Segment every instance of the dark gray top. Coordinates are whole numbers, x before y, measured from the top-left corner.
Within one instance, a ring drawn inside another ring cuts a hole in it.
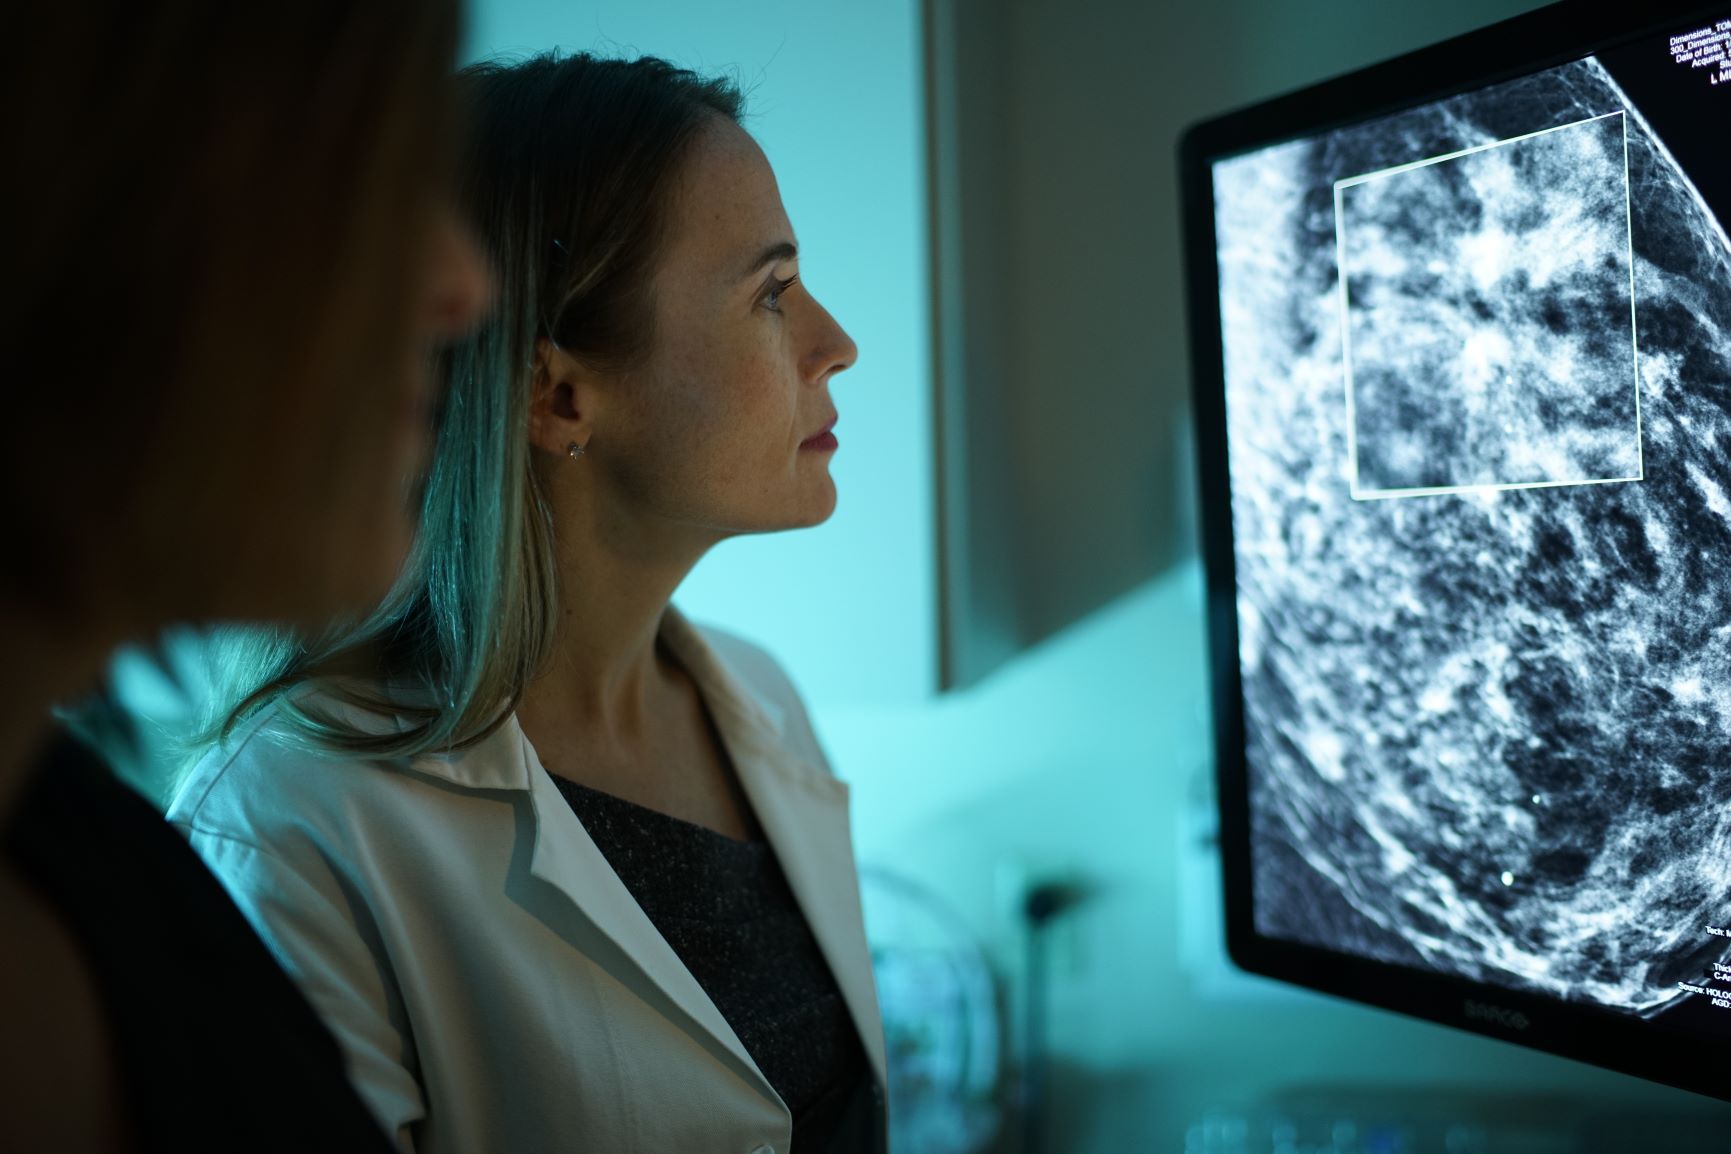
[[[794,1116],[793,1153],[826,1151],[833,1144],[848,1147],[857,1136],[839,1134],[847,1107],[870,1076],[865,1052],[834,977],[794,897],[771,846],[764,840],[742,841],[556,776],[554,780],[592,839],[653,924],[703,988]]]

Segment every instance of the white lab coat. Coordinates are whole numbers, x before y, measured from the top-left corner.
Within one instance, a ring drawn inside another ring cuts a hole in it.
[[[466,752],[388,763],[308,753],[273,737],[273,706],[198,764],[167,813],[220,879],[340,1040],[358,1089],[403,1150],[431,1154],[684,1154],[789,1154],[792,1116],[705,993],[638,906],[563,799],[514,719]],[[831,775],[796,692],[771,657],[739,639],[695,628],[669,609],[661,636],[698,685],[755,813],[838,983],[868,1056],[875,1086],[861,1106],[875,1121],[874,1151],[886,1149],[884,1044],[849,835],[847,787]]]

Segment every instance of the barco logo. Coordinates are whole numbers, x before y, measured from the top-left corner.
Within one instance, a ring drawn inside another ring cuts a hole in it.
[[[1524,1013],[1499,1006],[1467,998],[1463,1003],[1465,1015],[1470,1020],[1492,1023],[1510,1029],[1521,1031],[1527,1030],[1532,1023]]]

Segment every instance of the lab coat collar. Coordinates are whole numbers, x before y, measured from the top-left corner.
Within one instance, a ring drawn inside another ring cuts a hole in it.
[[[786,715],[781,705],[746,686],[695,628],[671,606],[664,615],[659,637],[696,683],[748,798],[855,1021],[879,1086],[886,1085],[886,1063],[849,831],[847,786],[791,749],[785,735]],[[526,791],[536,819],[530,873],[560,892],[617,950],[617,979],[642,991],[642,978],[702,1035],[699,1040],[724,1051],[736,1069],[773,1100],[776,1094],[714,1004],[645,915],[558,792],[513,714],[491,735],[467,749],[412,759],[410,769],[468,789]]]
[[[829,776],[806,780],[807,788],[789,788],[783,780],[792,775],[785,760],[777,760],[774,749],[754,752],[729,744],[740,783],[781,865],[794,896],[835,979],[861,1039],[878,1085],[887,1086],[886,1061],[879,1012],[850,835],[847,786]]]
[[[772,1101],[780,1098],[710,998],[649,919],[586,831],[539,761],[527,739],[516,729],[521,758],[535,769],[529,794],[534,821],[529,874],[559,895],[570,909],[603,940],[585,947],[585,952],[617,981],[683,1029],[716,1058]]]
[[[779,742],[783,735],[786,720],[784,711],[779,704],[747,687],[721,659],[699,630],[671,605],[663,616],[659,638],[699,687],[706,706],[721,723],[720,713],[727,713],[737,727],[757,733]]]
[[[669,607],[660,636],[698,685],[722,736],[742,786],[849,1008],[879,1086],[887,1086],[886,1058],[849,827],[848,787],[827,771],[798,756],[785,732],[786,717],[782,706],[745,686],[703,637],[681,614]]]
[[[781,706],[746,687],[721,661],[701,633],[671,605],[664,613],[658,636],[697,684],[706,705],[724,734],[736,734],[754,747],[779,748],[785,720]],[[528,790],[531,783],[531,763],[524,755],[524,744],[514,714],[480,742],[456,751],[429,753],[410,760],[412,770],[469,789]],[[815,774],[828,781],[828,774],[806,765],[800,776]]]

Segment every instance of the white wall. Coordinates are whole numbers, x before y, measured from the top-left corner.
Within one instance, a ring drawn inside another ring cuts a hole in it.
[[[835,380],[841,446],[833,467],[840,497],[837,514],[819,529],[728,542],[703,562],[676,598],[687,613],[752,637],[778,655],[815,704],[922,701],[935,686],[934,582],[926,232],[919,18],[916,0],[759,0],[481,0],[471,6],[465,60],[558,48],[621,55],[658,55],[696,70],[734,75],[748,94],[748,126],[770,157],[802,249],[802,278],[853,336],[862,351],[858,365]]]

